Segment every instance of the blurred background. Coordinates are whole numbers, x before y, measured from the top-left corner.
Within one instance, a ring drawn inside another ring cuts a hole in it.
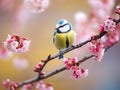
[[[98,9],[95,10],[94,5],[92,5],[86,0],[50,0],[49,6],[46,8],[44,12],[37,13],[33,13],[28,11],[24,9],[23,4],[24,0],[0,0],[0,49],[1,51],[3,47],[2,43],[6,40],[8,34],[12,35],[13,34],[17,34],[23,37],[27,37],[31,40],[31,44],[29,52],[20,55],[16,54],[10,55],[6,56],[7,58],[1,56],[0,59],[0,90],[5,90],[2,85],[2,81],[8,78],[14,81],[21,82],[25,80],[27,80],[36,76],[37,75],[33,70],[35,65],[36,66],[42,59],[46,59],[49,54],[53,55],[57,53],[58,53],[58,51],[55,47],[52,42],[53,34],[55,26],[58,20],[64,18],[71,22],[76,32],[80,32],[76,30],[76,13],[80,12],[84,12],[88,20],[86,21],[88,25],[93,20],[94,26],[96,24],[93,19],[92,20],[88,18],[96,18],[98,19],[96,20],[101,20],[98,24],[102,22],[106,16],[102,15],[103,17],[97,17],[92,13]],[[53,86],[55,90],[120,90],[120,57],[120,43],[119,41],[116,45],[109,49],[107,53],[105,53],[105,54],[102,61],[100,62],[96,62],[92,59],[91,59],[81,65],[83,67],[89,70],[89,73],[87,77],[79,80],[72,79],[71,76],[71,71],[65,71],[55,75],[45,80],[46,84],[48,82],[52,83]],[[55,59],[48,63],[48,64],[45,68],[44,72],[49,72],[53,70],[62,66],[63,66],[63,61],[61,61],[57,59]],[[71,52],[70,52],[64,56],[67,57],[71,57],[78,56],[76,57],[81,58],[84,56],[88,54],[87,51],[86,47],[82,47],[81,49]],[[109,14],[111,14],[114,10],[115,6],[120,4],[120,0],[112,0],[114,4],[112,8],[108,5],[111,10]],[[91,32],[97,33],[96,28],[96,27],[91,31],[87,31],[88,33]],[[101,1],[106,4],[108,2],[106,1],[111,1],[111,0],[99,0],[97,1]],[[81,36],[77,36],[77,40],[80,38],[81,40],[78,41],[85,39]],[[17,62],[16,59],[24,59]],[[96,1],[98,0],[93,0]],[[77,41],[75,42],[78,43]],[[18,63],[17,65],[15,64]]]

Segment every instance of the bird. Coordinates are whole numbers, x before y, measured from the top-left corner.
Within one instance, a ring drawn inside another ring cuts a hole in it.
[[[73,28],[70,22],[65,19],[59,19],[61,20],[57,20],[59,21],[57,22],[53,36],[53,42],[55,46],[59,51],[59,59],[63,59],[64,58],[63,53],[64,50],[72,46],[75,40],[76,33],[75,32],[73,29]]]

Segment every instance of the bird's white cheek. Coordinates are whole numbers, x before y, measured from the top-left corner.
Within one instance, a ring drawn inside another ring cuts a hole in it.
[[[69,27],[71,26],[67,25],[58,29],[62,32],[66,32],[71,28]]]

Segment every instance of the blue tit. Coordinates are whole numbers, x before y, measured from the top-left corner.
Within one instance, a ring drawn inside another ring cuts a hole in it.
[[[53,42],[58,50],[59,50],[59,59],[62,59],[63,57],[63,53],[62,55],[63,50],[64,50],[73,45],[75,38],[75,33],[73,29],[72,28],[72,24],[71,26],[70,22],[66,21],[68,20],[62,19],[57,22],[53,37]]]

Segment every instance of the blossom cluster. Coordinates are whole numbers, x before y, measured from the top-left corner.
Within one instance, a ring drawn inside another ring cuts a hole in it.
[[[23,38],[18,35],[14,34],[15,35],[10,36],[12,35],[8,35],[8,36],[5,42],[4,43],[4,47],[8,50],[12,52],[19,53],[23,53],[28,51],[29,49],[29,48],[31,41],[26,38]]]
[[[11,79],[8,79],[4,80],[2,84],[3,84],[3,85],[7,90],[11,89],[9,90],[14,90],[18,87],[18,83],[16,83],[10,80]]]
[[[39,82],[32,84],[32,83],[24,85],[21,89],[22,90],[33,90],[35,87],[35,90],[54,90],[51,84],[49,83],[45,84],[43,81],[39,81]],[[4,87],[8,90],[16,90],[14,89],[18,88],[19,83],[14,82],[9,79],[5,79],[7,80],[4,80],[2,84],[3,84]]]
[[[95,60],[97,61],[101,61],[104,54],[105,49],[102,47],[104,46],[101,42],[100,44],[100,40],[94,40],[89,43],[89,47],[88,47],[90,52],[94,55],[95,55]]]
[[[116,12],[120,17],[120,5],[116,7]]]
[[[67,69],[70,70],[72,70],[72,76],[77,79],[79,79],[87,76],[88,74],[88,70],[81,68],[78,62],[78,61],[77,57],[73,57],[75,58],[65,58],[64,60],[64,64],[65,64]]]
[[[36,89],[39,90],[54,90],[54,89],[50,83],[45,84],[43,81],[39,81],[36,86]]]
[[[24,0],[24,3],[27,8],[34,13],[39,13],[44,11],[49,5],[49,0]]]
[[[23,86],[21,90],[33,90],[35,87],[35,90],[54,90],[54,89],[50,83],[45,84],[42,80],[37,83],[35,84],[28,84]]]
[[[105,18],[105,16],[111,15],[112,9],[113,9],[115,4],[115,0],[88,0],[88,1],[92,8],[92,12],[91,13],[96,17],[99,19],[104,20]]]
[[[116,23],[112,17],[108,17],[104,22],[105,23],[100,26],[100,33],[103,33],[101,32],[106,31],[107,32],[105,36],[104,36],[99,40],[101,40],[101,44],[102,43],[105,45],[110,46],[119,40],[119,36],[118,29],[115,27],[117,27]]]

